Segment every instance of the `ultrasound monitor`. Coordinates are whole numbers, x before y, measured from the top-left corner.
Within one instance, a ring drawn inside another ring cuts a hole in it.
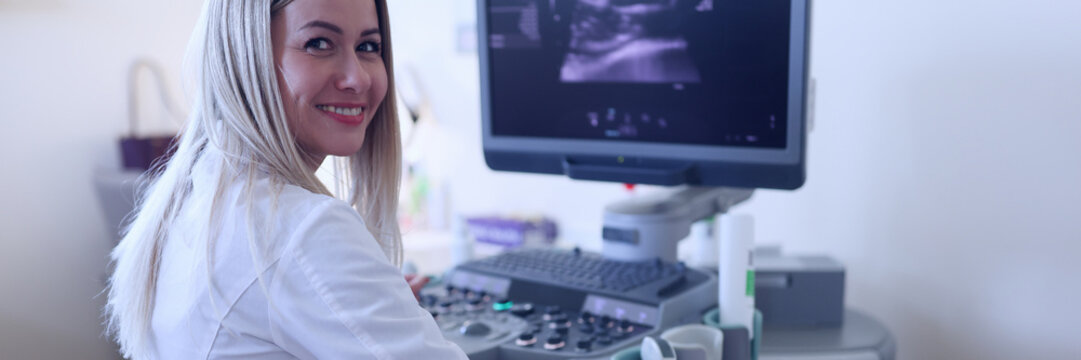
[[[445,287],[425,290],[422,301],[446,336],[474,360],[612,359],[673,328],[702,321],[702,315],[721,303],[739,304],[753,287],[753,274],[742,268],[738,251],[712,250],[716,253],[737,254],[726,269],[679,261],[676,244],[687,236],[692,222],[719,214],[750,197],[755,188],[796,189],[804,183],[808,0],[478,0],[479,51],[482,81],[483,146],[487,165],[495,170],[566,175],[574,179],[674,186],[647,194],[625,197],[605,207],[600,254],[578,249],[520,248],[460,264],[444,278]],[[750,359],[757,348],[751,339],[769,338],[756,335],[753,309],[734,317],[724,308],[726,322],[744,325],[725,326],[723,351],[725,359]],[[719,293],[735,295],[722,301]],[[738,236],[744,245],[750,236]]]
[[[479,54],[482,82],[483,145],[486,162],[494,170],[565,175],[575,179],[645,184],[794,189],[804,184],[805,120],[807,116],[809,16],[808,0],[479,0],[478,5]]]

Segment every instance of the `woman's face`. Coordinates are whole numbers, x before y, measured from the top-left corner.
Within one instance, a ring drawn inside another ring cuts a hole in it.
[[[278,83],[280,88],[288,122],[300,147],[315,167],[328,155],[347,156],[354,154],[360,149],[373,116],[386,95],[388,84],[386,68],[381,56],[382,40],[374,0],[295,0],[275,13],[271,22],[271,33]]]

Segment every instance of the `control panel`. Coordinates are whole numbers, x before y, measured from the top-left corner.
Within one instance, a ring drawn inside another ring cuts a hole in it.
[[[652,262],[608,264],[597,256],[577,251],[554,255],[552,250],[529,250],[503,254],[461,265],[446,275],[441,286],[430,286],[422,292],[421,305],[432,314],[447,339],[456,343],[474,360],[495,359],[600,359],[640,342],[642,338],[671,326],[700,320],[702,311],[716,304],[717,282],[712,275],[676,264]],[[625,271],[637,267],[657,269],[628,277],[616,284],[605,284],[594,281],[574,281],[571,276],[586,276],[592,279],[619,278],[619,273],[611,277],[599,276],[594,269],[569,269],[550,266],[552,262]],[[563,256],[585,257],[589,265],[575,264]],[[519,263],[529,268],[525,271],[513,264]],[[500,264],[496,270],[490,264]]]

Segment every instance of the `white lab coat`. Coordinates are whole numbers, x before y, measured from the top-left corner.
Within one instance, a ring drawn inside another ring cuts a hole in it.
[[[163,250],[151,324],[154,358],[167,359],[466,359],[464,352],[454,344],[445,340],[430,314],[419,306],[400,271],[393,266],[356,211],[342,201],[293,186],[283,186],[275,200],[269,178],[263,174],[255,184],[255,202],[248,202],[239,181],[228,188],[221,202],[223,211],[213,216],[220,220],[221,230],[213,244],[211,271],[207,272],[205,234],[175,225]],[[180,224],[207,220],[212,180],[218,177],[216,162],[221,156],[210,150],[193,170],[193,197],[178,217]],[[252,256],[249,229],[254,229],[259,256]],[[250,210],[251,225],[247,221]]]

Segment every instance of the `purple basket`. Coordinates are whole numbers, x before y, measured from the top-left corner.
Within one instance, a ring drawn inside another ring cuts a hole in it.
[[[558,234],[557,226],[551,220],[544,218],[537,220],[527,220],[493,217],[476,217],[467,219],[468,228],[476,241],[501,246],[507,248],[515,248],[526,244],[530,239],[539,238],[542,243],[549,244],[553,242]]]

